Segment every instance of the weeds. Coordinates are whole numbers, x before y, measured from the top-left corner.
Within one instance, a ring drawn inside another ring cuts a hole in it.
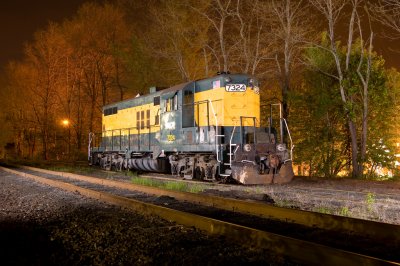
[[[291,208],[293,205],[294,204],[290,201],[285,199],[279,200],[275,199],[275,205],[278,207],[287,208]]]
[[[193,185],[189,187],[189,192],[193,193],[197,193],[202,192],[206,189],[205,188],[203,185]]]
[[[125,176],[129,176],[133,178],[138,177],[138,173],[133,171],[124,171]]]
[[[366,196],[366,199],[367,209],[370,213],[371,212],[374,204],[375,204],[376,198],[374,193],[370,192],[368,192]]]
[[[132,183],[140,185],[147,186],[155,187],[163,189],[179,191],[195,193],[197,193],[201,192],[205,190],[205,187],[201,185],[191,185],[187,183],[175,181],[165,181],[167,182],[162,181],[134,176],[131,180]]]
[[[165,182],[167,183],[163,183],[163,188],[170,190],[181,191],[187,191],[188,189],[188,185],[186,183],[180,182]]]
[[[338,214],[341,216],[344,216],[349,217],[350,215],[349,208],[345,206],[340,209]]]
[[[162,186],[162,182],[151,179],[144,178],[138,177],[132,177],[131,180],[132,183],[145,186],[158,187]]]
[[[321,207],[317,207],[313,210],[316,212],[322,213],[325,214],[332,214],[332,210],[330,208],[323,206],[319,206]]]
[[[261,187],[259,186],[258,185],[255,189],[255,193],[258,194],[262,194],[263,191]]]
[[[54,166],[52,167],[44,167],[47,168],[49,170],[60,172],[79,173],[85,174],[86,173],[92,173],[96,170],[90,167],[78,166]]]

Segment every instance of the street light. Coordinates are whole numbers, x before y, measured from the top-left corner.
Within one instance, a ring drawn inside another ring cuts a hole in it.
[[[68,137],[67,142],[68,146],[67,149],[67,153],[69,156],[70,152],[71,138],[70,126],[69,128],[70,121],[67,119],[63,119],[62,121],[62,125],[66,128],[68,129]]]
[[[64,126],[66,127],[69,126],[69,122],[70,123],[68,119],[66,119],[62,120],[63,127]]]

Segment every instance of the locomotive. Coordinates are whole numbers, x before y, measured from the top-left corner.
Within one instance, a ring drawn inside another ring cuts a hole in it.
[[[223,73],[214,77],[188,82],[163,89],[152,87],[149,94],[103,106],[102,125],[102,132],[97,134],[89,133],[89,164],[99,165],[104,169],[126,169],[149,172],[167,173],[187,179],[196,179],[225,182],[232,179],[242,184],[265,184],[290,182],[294,175],[292,167],[292,154],[293,146],[286,120],[282,118],[281,104],[271,104],[268,126],[261,126],[259,82],[255,77],[244,74]],[[278,108],[278,115],[274,114]]]

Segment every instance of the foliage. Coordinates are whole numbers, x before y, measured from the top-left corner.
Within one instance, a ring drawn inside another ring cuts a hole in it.
[[[316,48],[305,49],[305,57],[310,67],[304,76],[305,82],[301,89],[291,95],[291,105],[295,111],[290,119],[297,122],[294,130],[298,154],[297,159],[298,164],[309,164],[309,174],[330,177],[335,177],[350,165],[350,143],[346,116],[348,111],[356,125],[358,135],[361,136],[363,104],[361,91],[362,85],[357,70],[361,54],[360,42],[351,50],[349,69],[345,74],[344,81],[346,93],[352,100],[348,106],[344,106],[337,89],[338,84],[334,77],[325,74],[335,72],[335,67],[333,59],[327,50]],[[368,93],[368,132],[366,160],[364,164],[368,170],[364,172],[370,175],[374,173],[377,166],[393,168],[394,162],[394,138],[397,122],[393,123],[392,117],[396,117],[397,108],[393,108],[396,104],[398,89],[392,86],[388,77],[389,73],[384,67],[384,60],[379,56],[373,53],[372,58],[370,82]],[[323,37],[320,45],[327,45]],[[342,56],[344,57],[345,50],[342,46]],[[365,58],[363,68],[367,62]]]
[[[348,154],[347,133],[340,100],[335,90],[336,86],[335,82],[332,78],[324,76],[313,69],[309,69],[305,74],[305,82],[301,88],[291,93],[290,99],[293,110],[291,113],[290,119],[297,122],[292,130],[295,135],[297,156],[296,157],[296,163],[301,164],[308,164],[309,168],[309,174],[318,176],[331,177],[335,176],[348,165]],[[334,67],[328,53],[312,48],[306,51],[306,57],[325,71],[329,71]]]

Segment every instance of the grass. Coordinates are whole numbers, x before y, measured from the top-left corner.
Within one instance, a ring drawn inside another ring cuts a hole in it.
[[[275,201],[275,206],[285,208],[293,208],[293,202],[285,199],[274,199]]]
[[[163,189],[186,192],[197,193],[201,192],[205,190],[205,187],[202,185],[194,184],[194,185],[183,182],[175,181],[162,181],[135,176],[131,178],[131,183],[146,186],[155,187]]]
[[[138,173],[134,171],[128,170],[130,171],[124,171],[124,175],[127,176],[134,178],[137,178],[138,177]]]
[[[371,213],[376,200],[375,194],[371,192],[368,192],[366,196],[366,197],[365,201],[366,199],[367,210]]]
[[[162,182],[155,180],[151,179],[143,178],[136,176],[137,177],[132,177],[131,180],[132,183],[135,184],[146,186],[155,187],[160,187],[162,184]]]
[[[93,173],[97,170],[95,169],[90,167],[84,166],[53,166],[51,167],[45,167],[49,170],[51,170],[61,172],[79,173],[84,174],[88,174]]]
[[[313,211],[325,214],[332,214],[333,212],[331,208],[324,206],[320,206],[315,208],[314,209]]]
[[[185,183],[181,182],[167,182],[163,184],[165,189],[179,191],[187,191],[188,187],[189,186]]]
[[[340,209],[338,213],[338,215],[343,216],[350,217],[350,212],[348,207],[346,206],[345,206],[341,208]]]

